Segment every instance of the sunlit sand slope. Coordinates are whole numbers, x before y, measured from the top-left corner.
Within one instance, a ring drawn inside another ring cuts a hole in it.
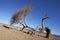
[[[22,31],[18,31],[21,29],[19,28],[18,28],[11,26],[6,26],[10,28],[5,28],[3,25],[5,24],[0,24],[0,40],[60,40],[60,37],[56,37],[51,35],[49,39],[43,37],[46,35],[42,33],[39,33],[35,32],[35,35],[33,35],[27,34]]]

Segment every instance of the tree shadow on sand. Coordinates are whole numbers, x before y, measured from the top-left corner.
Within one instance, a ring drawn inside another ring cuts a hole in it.
[[[8,29],[11,28],[5,25],[2,26]]]

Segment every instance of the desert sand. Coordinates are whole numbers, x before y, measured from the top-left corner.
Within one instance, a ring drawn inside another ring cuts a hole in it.
[[[0,40],[60,40],[60,36],[56,36],[50,35],[49,39],[45,38],[45,34],[44,33],[34,32],[36,33],[32,35],[22,32],[24,31],[20,31],[21,28],[19,28],[11,26],[6,26],[10,28],[6,28],[2,25],[6,25],[4,24],[0,24]]]

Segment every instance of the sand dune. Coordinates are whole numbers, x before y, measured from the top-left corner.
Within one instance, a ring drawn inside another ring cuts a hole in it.
[[[51,35],[49,39],[45,38],[44,39],[45,35],[46,34],[42,33],[35,32],[35,35],[33,35],[27,34],[22,31],[18,31],[21,29],[19,28],[14,27],[10,26],[6,26],[10,28],[6,28],[2,26],[5,24],[0,24],[0,40],[60,40],[60,37],[54,36]]]

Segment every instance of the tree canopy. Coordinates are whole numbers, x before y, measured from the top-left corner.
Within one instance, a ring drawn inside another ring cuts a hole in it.
[[[17,10],[13,15],[10,22],[10,25],[20,23],[22,23],[23,17],[24,19],[29,15],[30,11],[31,13],[32,7],[31,5],[26,5],[28,6],[25,6]]]

